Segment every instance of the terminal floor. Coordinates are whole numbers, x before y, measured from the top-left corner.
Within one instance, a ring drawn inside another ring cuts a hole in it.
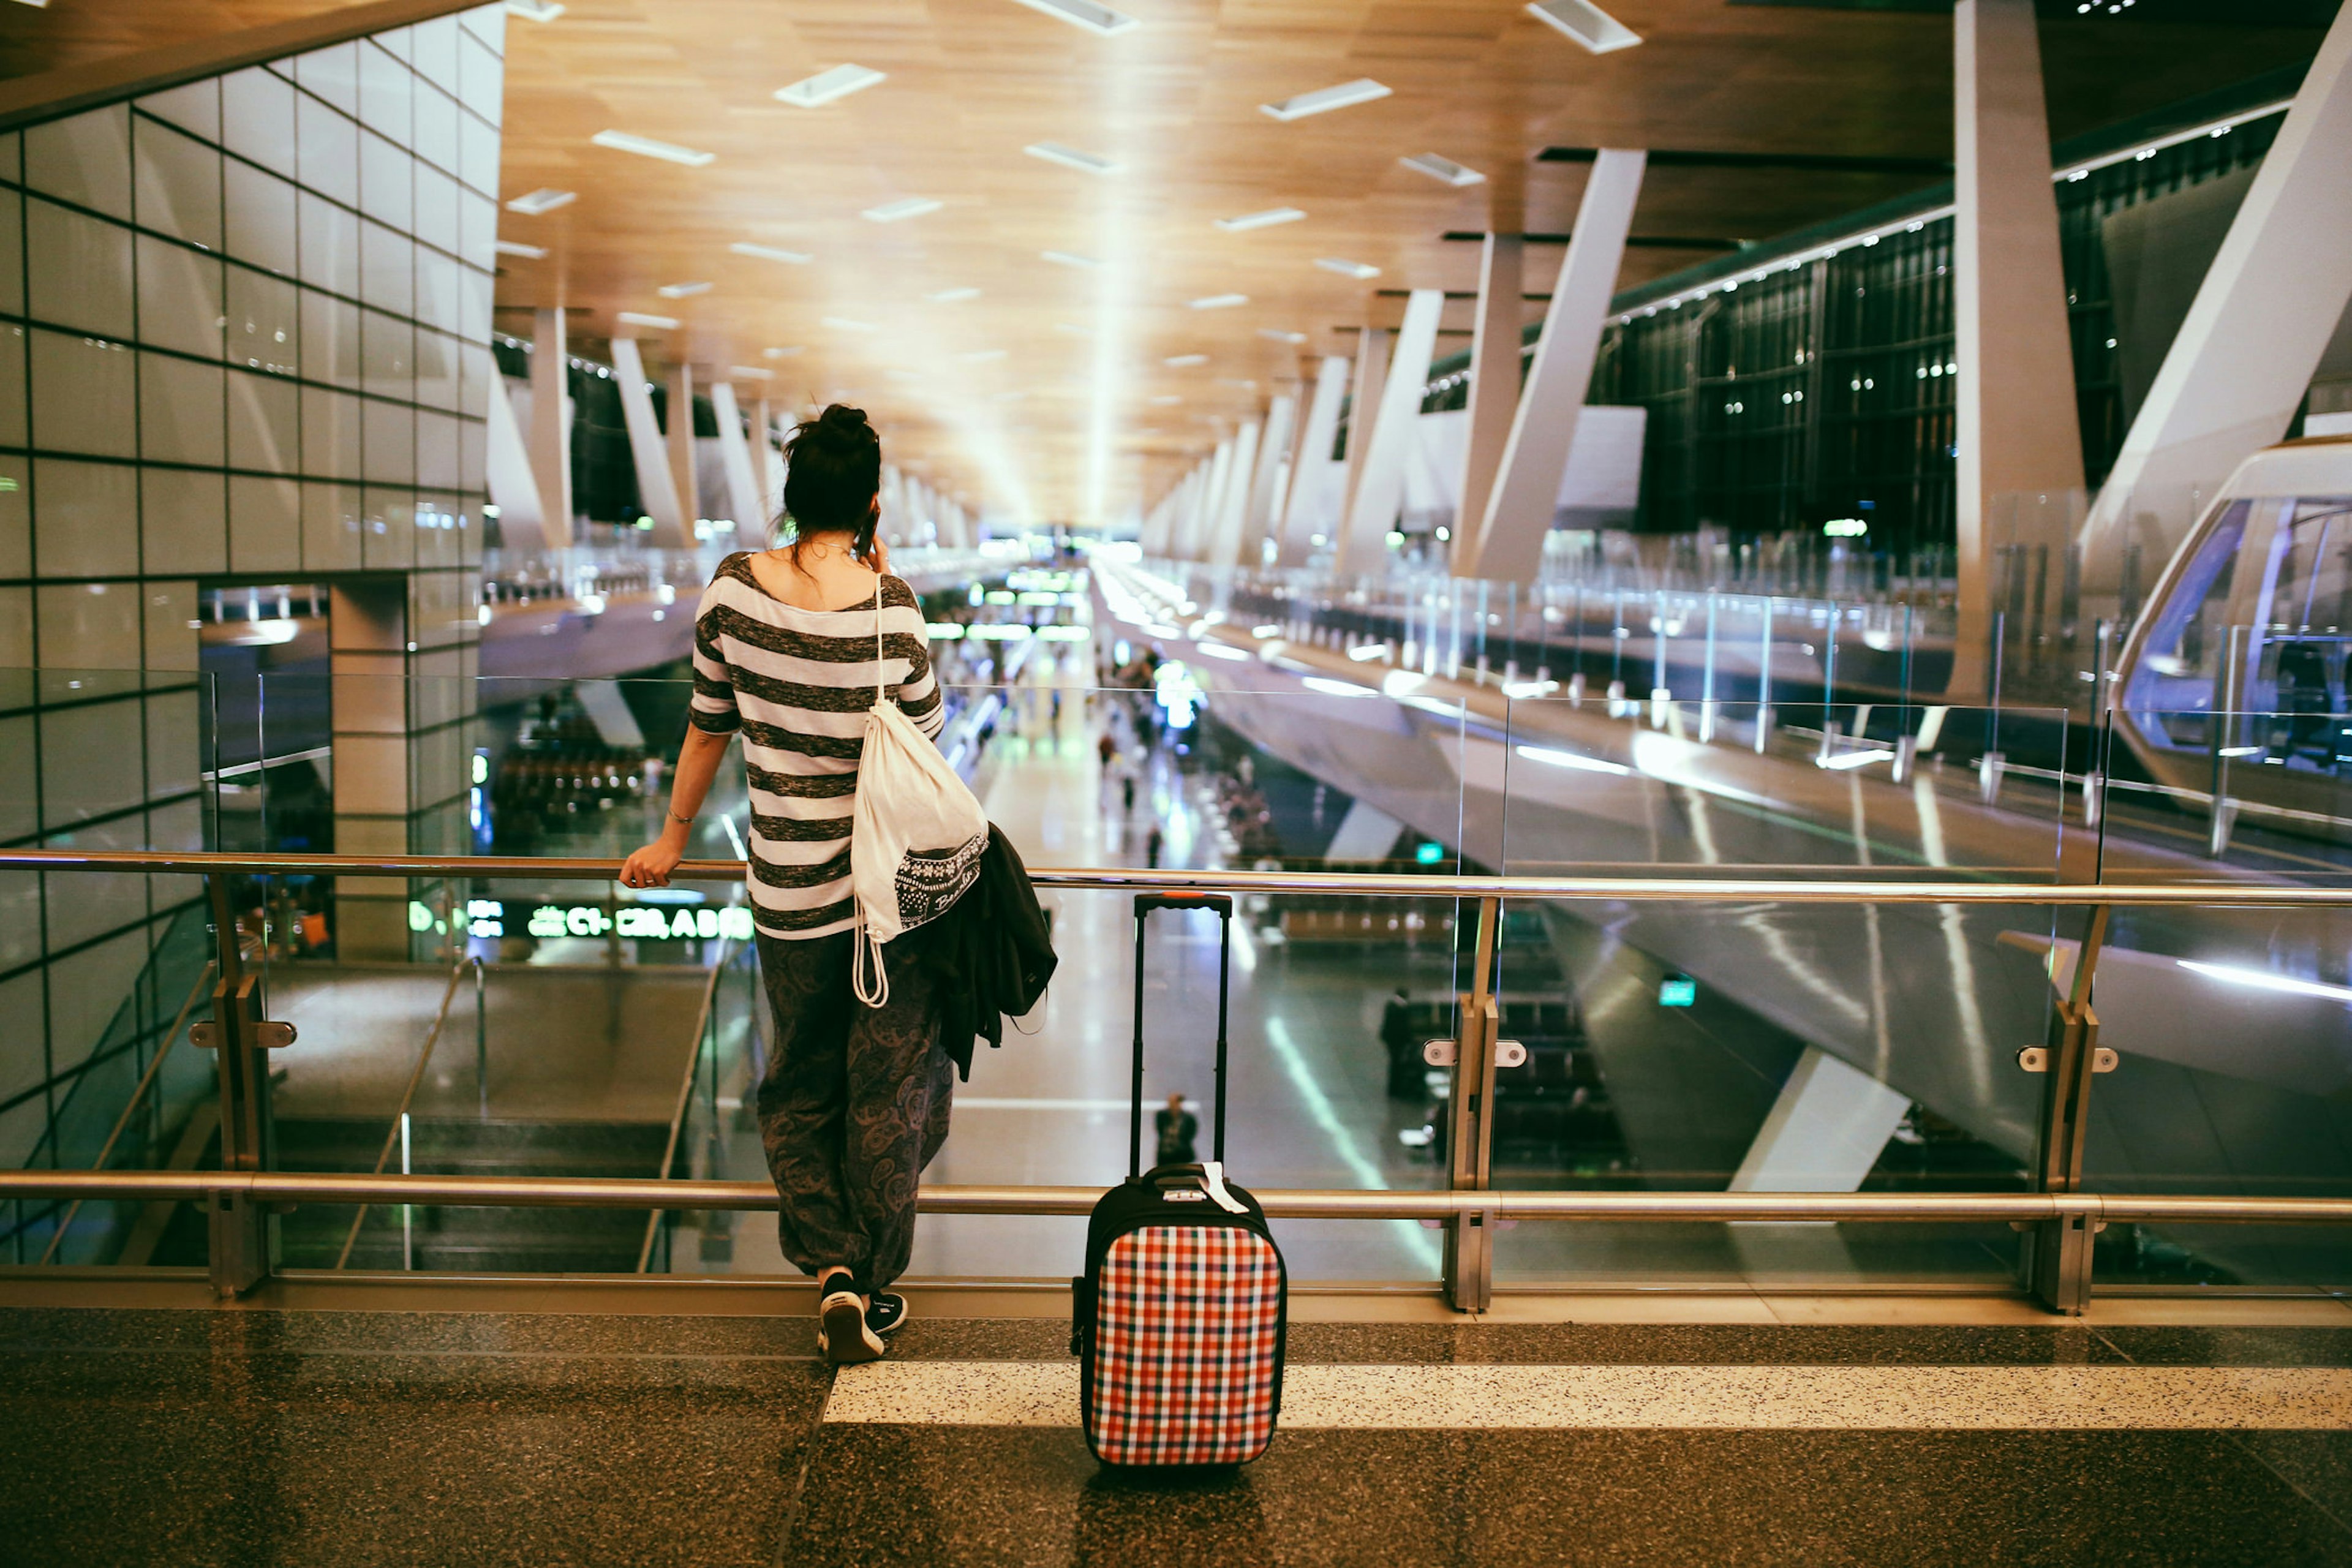
[[[2231,1325],[1967,1323],[1296,1323],[1285,1424],[1263,1460],[1233,1472],[1139,1478],[1097,1468],[1077,1430],[1062,1324],[1037,1319],[917,1319],[887,1363],[834,1373],[813,1357],[807,1318],[428,1311],[0,1310],[0,1555],[5,1564],[946,1563],[2312,1563],[2352,1562],[2352,1313],[2317,1308]]]

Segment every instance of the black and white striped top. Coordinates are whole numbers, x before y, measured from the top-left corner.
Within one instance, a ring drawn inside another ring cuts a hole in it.
[[[877,611],[873,598],[847,609],[822,611],[791,607],[770,595],[753,578],[746,553],[725,559],[702,597],[697,616],[690,723],[710,733],[741,732],[751,808],[750,889],[757,928],[774,938],[812,938],[847,930],[854,924],[849,845],[866,714],[876,700]],[[902,579],[880,577],[881,679],[917,729],[934,738],[944,724],[945,710],[928,657],[925,622],[919,602]]]

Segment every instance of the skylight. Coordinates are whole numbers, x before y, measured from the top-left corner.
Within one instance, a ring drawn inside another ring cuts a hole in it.
[[[1235,292],[1230,292],[1193,299],[1188,302],[1190,310],[1202,310],[1232,308],[1247,304],[1250,299],[1247,295]]]
[[[1302,220],[1308,215],[1294,207],[1284,206],[1263,210],[1233,217],[1214,220],[1214,226],[1224,233],[1239,233]]]
[[[604,130],[597,132],[591,139],[593,143],[605,148],[670,162],[692,167],[700,167],[714,162],[714,153],[619,131]]]
[[[731,253],[750,258],[793,265],[805,265],[813,261],[813,256],[806,253],[750,242],[734,242],[728,247]]]
[[[871,221],[878,223],[893,223],[929,214],[942,207],[945,204],[938,199],[923,197],[908,197],[865,209],[861,216]]]
[[[1086,255],[1055,249],[1048,249],[1041,252],[1042,258],[1063,266],[1089,269],[1097,268],[1107,265],[1102,259]]]
[[[691,281],[662,286],[656,290],[662,297],[674,300],[694,297],[709,291],[714,287],[710,281]]]
[[[1015,0],[1030,8],[1105,37],[1116,36],[1139,25],[1136,17],[1089,0]]]
[[[1261,111],[1280,121],[1287,121],[1379,100],[1391,95],[1391,89],[1370,78],[1358,79],[1292,97],[1276,103],[1261,104]]]
[[[762,356],[769,359],[779,359],[799,355],[804,352],[804,345],[782,345],[768,347],[762,350]]]
[[[1053,330],[1065,334],[1084,338],[1090,338],[1096,335],[1094,329],[1080,324],[1066,322],[1055,322]]]
[[[616,313],[616,320],[624,324],[646,327],[665,331],[677,329],[678,323],[677,319],[648,313],[624,310]]]
[[[1359,280],[1368,279],[1378,276],[1381,270],[1378,267],[1347,258],[1326,258],[1316,259],[1315,267]]]
[[[765,380],[772,377],[773,372],[765,368],[735,365],[728,367],[730,377],[740,379]]]
[[[1307,340],[1307,334],[1303,332],[1274,328],[1259,328],[1257,333],[1260,337],[1274,341],[1295,345],[1305,343]]]
[[[541,216],[570,204],[577,199],[577,193],[543,187],[528,193],[507,203],[508,209],[525,216]]]
[[[1183,400],[1180,395],[1161,395],[1152,396],[1147,400],[1150,405],[1155,406],[1168,406],[1181,404]]]
[[[1161,363],[1169,368],[1183,368],[1200,365],[1208,363],[1208,355],[1196,353],[1166,357]]]
[[[1587,0],[1531,0],[1526,11],[1597,55],[1638,45],[1643,40],[1638,35]]]
[[[924,296],[927,301],[934,303],[952,303],[967,301],[981,297],[982,291],[975,287],[955,287],[929,293]]]
[[[1486,175],[1433,153],[1423,154],[1402,157],[1399,161],[1403,166],[1457,188],[1485,183]]]
[[[862,66],[845,63],[778,89],[772,95],[777,101],[812,110],[887,80],[886,74]]]
[[[499,239],[495,242],[496,254],[532,259],[542,259],[548,253],[545,247],[506,239]]]
[[[1053,142],[1041,142],[1024,146],[1024,153],[1033,157],[1075,170],[1098,175],[1106,175],[1118,172],[1122,166],[1113,160]]]

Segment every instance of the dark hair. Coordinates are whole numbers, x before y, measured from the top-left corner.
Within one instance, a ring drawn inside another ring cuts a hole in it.
[[[783,492],[784,513],[794,530],[788,549],[798,567],[800,547],[814,534],[847,531],[856,555],[870,565],[881,468],[879,439],[862,409],[835,403],[814,419],[800,423],[785,444],[787,473]]]

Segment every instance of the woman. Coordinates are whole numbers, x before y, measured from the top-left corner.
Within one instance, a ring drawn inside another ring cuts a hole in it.
[[[868,1009],[853,996],[850,837],[865,715],[876,700],[877,616],[882,641],[880,680],[923,734],[935,737],[945,721],[919,603],[903,581],[887,574],[887,551],[877,540],[880,443],[861,410],[835,404],[793,434],[784,497],[791,542],[770,551],[729,556],[702,596],[695,635],[695,689],[663,836],[628,857],[620,876],[627,887],[664,887],[688,848],[689,830],[732,734],[741,732],[751,802],[751,888],[760,962],[773,1016],[773,1052],[756,1100],[763,1144],[780,1197],[783,1254],[819,1282],[819,1349],[835,1363],[875,1360],[907,1312],[903,1297],[886,1290],[909,1261],[918,1176],[946,1138],[953,1069],[938,1039],[937,976],[919,930],[884,950],[890,984],[885,1005]]]

